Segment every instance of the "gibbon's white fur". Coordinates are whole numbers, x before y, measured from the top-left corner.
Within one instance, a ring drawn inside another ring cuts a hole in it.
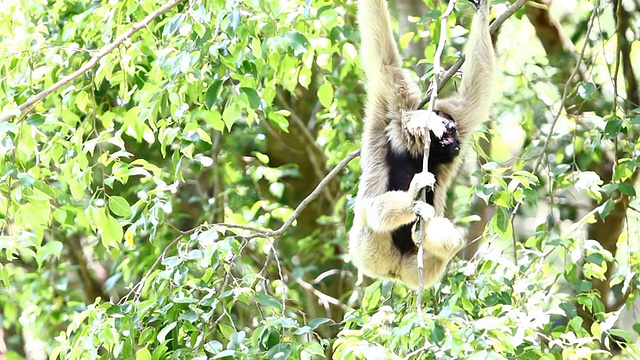
[[[386,0],[359,0],[358,18],[361,32],[361,55],[367,81],[367,99],[361,157],[362,174],[356,199],[354,223],[349,233],[349,250],[354,263],[365,275],[398,280],[413,288],[418,288],[417,249],[417,230],[411,228],[418,216],[425,218],[424,261],[424,286],[430,286],[439,279],[447,264],[463,244],[463,239],[451,221],[443,216],[447,191],[461,164],[463,156],[455,156],[468,150],[470,137],[475,128],[487,119],[490,107],[493,72],[495,57],[488,28],[490,7],[489,0],[471,1],[477,6],[465,52],[466,60],[458,93],[452,97],[436,101],[431,123],[426,127],[429,111],[416,109],[422,97],[421,91],[408,72],[401,68],[401,60],[392,32]],[[422,164],[424,136],[431,136],[429,172],[422,172]],[[427,192],[427,203],[416,201],[421,188],[432,186],[436,186]]]

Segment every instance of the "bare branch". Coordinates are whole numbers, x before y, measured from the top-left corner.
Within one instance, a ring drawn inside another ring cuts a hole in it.
[[[306,207],[310,203],[315,200],[331,180],[341,171],[345,168],[348,163],[360,154],[360,148],[348,154],[343,160],[342,160],[325,176],[311,193],[304,199],[300,203],[296,208],[290,218],[277,230],[264,234],[267,237],[279,237],[288,229]]]
[[[121,35],[113,42],[104,46],[85,64],[81,68],[70,74],[64,77],[43,91],[28,98],[24,103],[20,105],[14,110],[6,112],[0,116],[0,123],[12,119],[31,107],[55,91],[79,77],[91,69],[105,56],[111,52],[127,40],[131,38],[137,31],[148,26],[151,22],[159,16],[167,12],[171,9],[185,0],[173,0],[147,15],[144,19],[132,25],[126,32]]]

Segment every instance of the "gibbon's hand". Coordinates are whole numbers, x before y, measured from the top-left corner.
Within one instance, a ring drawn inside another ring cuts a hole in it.
[[[424,171],[419,173],[416,173],[411,181],[409,188],[409,193],[413,199],[417,199],[420,194],[420,190],[427,187],[433,188],[435,184],[436,180],[434,174]]]
[[[415,201],[414,203],[413,212],[418,216],[426,221],[427,221],[435,217],[435,211],[434,207],[423,201]]]
[[[403,127],[409,136],[422,139],[424,141],[429,135],[430,130],[437,138],[441,138],[446,131],[446,128],[442,119],[437,115],[425,110],[416,110],[414,111],[407,111],[402,114],[403,118],[402,120],[404,125]]]

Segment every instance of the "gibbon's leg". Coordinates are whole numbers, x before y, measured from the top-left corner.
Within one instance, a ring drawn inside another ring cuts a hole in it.
[[[435,184],[435,178],[433,174],[426,172],[415,174],[410,184],[408,191],[390,191],[374,197],[363,199],[362,208],[365,223],[375,232],[389,232],[403,225],[413,222],[416,218],[416,213],[413,209],[417,207],[422,214],[435,213],[435,211],[431,205],[421,202],[415,202],[421,189]]]
[[[457,94],[450,98],[435,101],[435,109],[448,113],[457,122],[460,144],[467,144],[468,138],[479,124],[487,120],[491,103],[491,95],[493,91],[493,72],[495,60],[495,56],[489,31],[490,0],[476,0],[471,2],[478,7],[473,19],[468,40],[464,52],[466,60],[462,68],[462,80]]]
[[[463,239],[453,223],[448,219],[444,217],[433,217],[426,220],[425,233],[423,243],[424,249],[437,257],[448,261],[456,255],[457,251],[463,246]],[[420,234],[419,233],[417,230],[414,234],[415,241]]]
[[[425,250],[423,260],[423,283],[425,288],[429,287],[439,280],[447,265],[448,261],[437,257]],[[398,278],[410,288],[417,289],[419,286],[419,282],[417,262],[417,254],[407,254],[402,257]]]
[[[435,217],[427,221],[425,228],[425,234],[423,244],[423,282],[425,287],[429,287],[439,279],[448,263],[463,245],[463,239],[451,221],[443,217]],[[418,288],[419,283],[417,261],[417,253],[408,253],[403,255],[400,266],[399,275],[400,279],[410,287],[414,288]],[[414,240],[417,240],[418,232],[414,232]]]

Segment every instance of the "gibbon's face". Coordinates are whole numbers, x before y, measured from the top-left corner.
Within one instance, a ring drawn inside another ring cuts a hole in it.
[[[450,163],[454,158],[460,154],[460,144],[458,134],[457,124],[451,119],[443,118],[444,124],[446,129],[441,138],[436,137],[433,132],[430,132],[431,144],[431,157],[441,163]]]

